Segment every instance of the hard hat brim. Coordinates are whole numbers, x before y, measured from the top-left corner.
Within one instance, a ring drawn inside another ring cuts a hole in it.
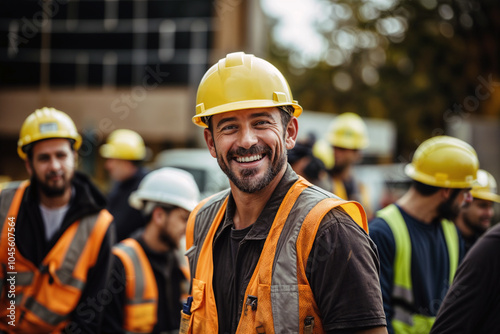
[[[417,171],[414,165],[412,163],[405,165],[404,171],[406,175],[412,179],[420,182],[424,184],[436,187],[443,188],[450,188],[463,189],[472,188],[473,184],[475,180],[471,177],[470,181],[443,180],[439,180],[431,176]]]
[[[500,203],[500,195],[492,193],[486,192],[479,192],[471,191],[471,194],[473,198],[485,200],[490,201],[497,203]]]
[[[291,105],[294,109],[293,117],[299,117],[303,111],[302,107],[298,105],[296,101],[290,102],[284,102],[278,103],[271,100],[250,100],[246,101],[243,101],[228,103],[205,110],[192,117],[193,123],[199,126],[205,128],[209,126],[203,122],[202,118],[205,117],[228,112],[248,109],[267,108],[283,106]],[[197,108],[203,108],[203,106],[198,105]]]

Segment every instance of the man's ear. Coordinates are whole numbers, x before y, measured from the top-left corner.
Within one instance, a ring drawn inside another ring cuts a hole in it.
[[[296,117],[292,116],[288,124],[286,131],[286,140],[285,142],[287,151],[288,150],[293,149],[295,145],[297,136],[298,134],[298,121]]]
[[[450,188],[442,188],[440,189],[441,197],[447,200],[449,199],[452,193],[452,189]]]
[[[158,225],[162,225],[160,223],[162,220],[164,214],[166,214],[164,210],[158,206],[156,206],[153,210],[151,216],[154,224]]]
[[[213,137],[212,132],[207,128],[205,128],[204,131],[204,138],[211,155],[215,158],[217,157],[214,140]]]

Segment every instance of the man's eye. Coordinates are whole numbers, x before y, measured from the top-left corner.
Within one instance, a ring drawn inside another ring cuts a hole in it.
[[[228,126],[225,126],[220,130],[223,131],[233,130],[237,127],[234,125],[226,125]]]

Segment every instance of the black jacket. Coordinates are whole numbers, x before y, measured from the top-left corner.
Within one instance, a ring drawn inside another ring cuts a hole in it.
[[[128,202],[128,198],[133,191],[137,189],[141,181],[148,172],[145,168],[139,168],[137,172],[129,179],[122,182],[117,182],[113,187],[108,196],[108,203],[107,210],[113,215],[117,235],[116,242],[118,242],[130,236],[135,231],[145,226],[146,222],[146,219],[139,210],[131,207]]]

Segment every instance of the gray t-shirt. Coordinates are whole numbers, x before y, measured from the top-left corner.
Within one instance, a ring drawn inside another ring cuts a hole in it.
[[[45,230],[45,237],[48,242],[60,228],[62,224],[64,218],[69,208],[69,204],[65,205],[65,206],[53,209],[46,207],[42,204],[39,205],[44,224]]]

